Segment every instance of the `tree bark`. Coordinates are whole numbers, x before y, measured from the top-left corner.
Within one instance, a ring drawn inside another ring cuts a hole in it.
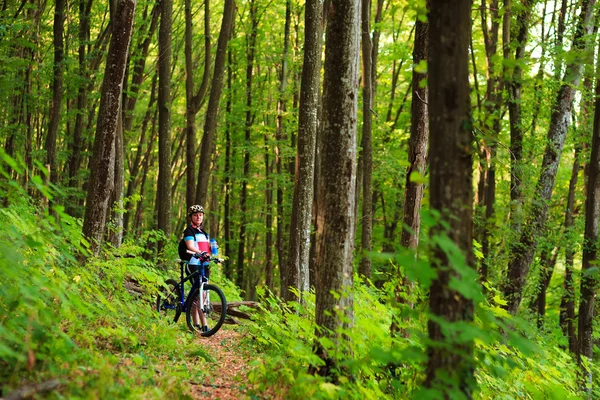
[[[320,80],[322,39],[323,0],[311,0],[306,2],[305,13],[305,35],[298,121],[298,136],[294,192],[291,221],[288,265],[281,277],[281,297],[288,301],[295,300],[295,296],[287,288],[292,287],[304,291],[309,288],[309,274],[311,239],[312,215],[314,192],[316,145],[318,122],[318,109],[320,93]]]
[[[580,288],[580,298],[578,326],[578,359],[584,377],[582,382],[591,382],[591,371],[582,363],[585,357],[591,364],[592,360],[594,343],[593,338],[593,325],[595,298],[599,287],[599,281],[597,269],[598,255],[598,227],[600,215],[600,78],[596,83],[596,96],[594,122],[591,153],[587,185],[587,195],[585,205],[585,226],[582,261],[582,268]]]
[[[574,98],[583,72],[583,66],[589,56],[586,52],[589,48],[587,36],[591,33],[592,27],[591,22],[595,0],[586,1],[580,15],[573,43],[573,50],[577,55],[567,66],[564,78],[564,83],[559,89],[551,117],[550,125],[547,136],[547,143],[540,174],[530,212],[522,229],[519,242],[512,250],[512,259],[509,263],[508,270],[507,282],[504,288],[504,295],[507,301],[507,309],[511,314],[516,314],[522,297],[522,292],[528,272],[534,256],[539,235],[544,231],[548,215],[548,203],[551,197],[562,152],[570,121],[570,115]]]
[[[416,250],[419,242],[420,222],[420,211],[424,188],[423,178],[426,172],[429,128],[428,87],[422,83],[428,75],[413,67],[412,78],[411,127],[409,143],[408,162],[410,163],[406,174],[404,203],[402,220],[403,226],[401,237],[402,246]],[[422,61],[426,61],[429,47],[429,23],[417,19],[415,31],[415,41],[413,53],[413,65],[418,66]]]
[[[517,45],[514,58],[514,69],[504,67],[505,85],[508,95],[508,106],[510,126],[510,147],[511,161],[510,166],[511,170],[510,193],[511,204],[510,209],[510,217],[511,231],[518,235],[520,231],[523,218],[522,206],[524,201],[522,188],[524,181],[524,175],[522,167],[523,143],[523,125],[521,107],[521,96],[523,71],[521,66],[524,58],[528,37],[529,22],[533,6],[533,1],[527,0],[524,9],[518,14],[514,16],[517,34],[516,41]],[[508,59],[511,46],[510,29],[510,21],[504,23],[503,34],[504,58]],[[506,21],[511,18],[511,0],[505,0],[505,9],[509,11],[504,17]]]
[[[113,183],[115,156],[115,143],[121,103],[123,83],[129,46],[132,34],[136,0],[119,0],[116,9],[113,32],[110,43],[101,95],[93,153],[90,168],[90,175],[86,209],[83,227],[83,233],[90,241],[92,253],[98,254],[101,250],[106,218],[106,212]]]
[[[483,105],[480,124],[483,134],[480,144],[480,152],[479,169],[480,173],[477,198],[483,218],[478,218],[481,222],[476,229],[478,240],[481,244],[483,257],[480,268],[480,275],[482,282],[487,281],[488,271],[491,265],[490,254],[490,239],[493,235],[492,231],[496,183],[495,179],[496,163],[496,150],[500,129],[502,94],[503,83],[497,72],[495,59],[498,55],[498,47],[499,31],[501,19],[499,13],[499,0],[494,0],[489,7],[491,17],[489,23],[486,3],[482,3],[481,12],[481,19],[486,52],[487,70],[487,78],[486,93]],[[505,26],[510,17],[510,13],[504,17]]]
[[[213,143],[215,136],[220,97],[222,90],[228,42],[230,38],[233,24],[233,17],[235,8],[235,4],[234,0],[225,0],[223,16],[220,33],[218,38],[214,69],[211,87],[204,125],[204,129],[201,146],[200,162],[196,192],[195,202],[198,204],[204,204],[207,198],[210,169],[212,154]]]
[[[137,148],[135,156],[130,165],[129,177],[127,185],[126,196],[130,200],[127,204],[127,210],[124,216],[123,228],[125,232],[128,232],[129,223],[134,212],[133,201],[131,201],[131,197],[136,189],[139,175],[143,164],[149,155],[147,149],[151,148],[153,141],[146,139],[149,124],[151,124],[154,112],[156,99],[157,74],[155,73],[152,78],[150,97],[148,105],[140,130],[139,146]],[[146,148],[145,157],[144,156],[144,148]]]
[[[193,31],[192,20],[191,0],[185,0],[185,57],[186,79],[185,83],[186,97],[186,192],[186,205],[194,204],[196,192],[196,160],[197,156],[196,145],[196,115],[200,107],[201,101],[206,94],[210,74],[211,56],[210,25],[210,0],[205,0],[204,17],[205,30],[204,35],[205,40],[204,47],[205,58],[203,79],[199,87],[199,91],[196,95],[194,92],[194,67],[192,49],[192,35]]]
[[[289,244],[286,240],[286,234],[289,233],[289,227],[288,218],[286,218],[284,205],[285,199],[285,182],[289,179],[285,172],[284,166],[285,160],[282,153],[282,147],[284,144],[287,136],[284,126],[284,115],[287,110],[286,101],[286,97],[288,70],[288,62],[290,42],[291,8],[291,0],[286,0],[286,9],[284,31],[284,47],[282,56],[277,107],[276,133],[275,163],[277,174],[281,182],[277,186],[277,190],[276,194],[277,198],[277,236],[276,241],[279,264],[283,270],[288,264],[288,254],[287,252]]]
[[[57,136],[61,110],[63,89],[63,73],[64,45],[63,41],[64,27],[64,12],[65,4],[64,0],[56,0],[55,5],[53,35],[54,51],[53,76],[52,93],[53,93],[50,114],[50,118],[47,136],[45,145],[47,153],[46,159],[46,163],[50,171],[50,182],[55,184],[58,183],[57,152]]]
[[[575,332],[575,294],[573,278],[574,260],[574,246],[571,240],[567,240],[565,246],[565,276],[563,288],[563,293],[561,297],[559,322],[564,335],[568,338],[568,349],[572,354],[576,354],[577,350],[577,336]],[[574,232],[574,219],[577,212],[575,209],[575,195],[580,167],[579,159],[581,151],[581,147],[577,146],[575,150],[574,160],[569,188],[569,192],[565,214],[565,235],[568,239]]]
[[[81,154],[84,147],[83,132],[85,111],[87,102],[87,88],[89,84],[87,82],[88,77],[86,45],[90,35],[90,28],[89,19],[92,0],[79,0],[79,17],[80,21],[78,35],[79,42],[78,47],[79,76],[82,81],[79,85],[77,99],[77,106],[78,112],[76,116],[74,131],[72,148],[70,153],[68,165],[69,181],[68,183],[70,187],[79,187],[77,176],[81,162]],[[72,215],[75,215],[76,209],[75,205],[69,204],[68,209]]]
[[[224,273],[227,278],[233,282],[234,274],[230,259],[231,249],[230,241],[233,237],[231,231],[231,220],[230,216],[231,212],[231,197],[232,185],[231,181],[232,169],[231,164],[232,154],[231,131],[231,126],[230,119],[227,118],[225,133],[225,154],[224,181],[225,195],[223,216],[224,238],[223,236],[225,254]],[[231,116],[232,108],[232,102],[234,96],[232,92],[233,75],[232,68],[232,57],[231,50],[228,50],[228,56],[227,79],[227,87],[226,114]]]
[[[353,307],[353,278],[352,259],[354,246],[356,157],[359,57],[360,35],[360,0],[332,0],[328,9],[324,71],[323,114],[320,143],[321,147],[321,166],[319,170],[317,200],[316,299],[316,324],[321,328],[316,331],[317,337],[326,337],[332,340],[334,348],[328,350],[318,345],[316,353],[325,363],[315,372],[322,376],[333,377],[339,361],[329,350],[351,357],[349,338],[340,334],[340,329],[352,328],[354,318]]]
[[[163,231],[166,237],[170,236],[171,204],[171,183],[172,179],[171,166],[171,55],[172,29],[172,0],[161,0],[161,18],[159,30],[159,54],[158,63],[159,75],[158,98],[158,119],[159,155],[157,198],[158,218],[158,229]],[[159,252],[164,247],[165,242],[159,241]]]
[[[243,162],[243,179],[240,197],[240,208],[241,218],[239,236],[239,242],[237,260],[237,273],[236,284],[241,288],[243,292],[246,292],[246,284],[249,280],[244,275],[244,268],[246,237],[247,212],[248,182],[250,178],[250,153],[249,146],[251,138],[251,128],[253,124],[253,112],[252,108],[253,88],[253,71],[254,65],[256,40],[258,33],[258,21],[256,0],[251,0],[249,15],[251,25],[246,44],[246,82],[245,93],[246,97],[245,126],[245,142]]]
[[[361,258],[359,268],[359,274],[365,278],[370,279],[372,275],[372,265],[370,252],[372,251],[373,209],[373,200],[372,177],[373,168],[372,147],[372,127],[373,91],[373,72],[371,31],[370,23],[371,15],[371,0],[362,0],[361,13],[362,65],[363,120],[361,145],[362,173],[362,195],[361,240]]]
[[[416,19],[415,36],[413,52],[413,61],[412,84],[413,92],[411,106],[411,126],[408,157],[409,164],[406,174],[402,222],[401,245],[412,250],[416,253],[419,241],[420,225],[420,213],[424,190],[424,178],[426,173],[429,129],[428,88],[421,83],[428,78],[426,74],[418,70],[420,63],[427,60],[429,45],[429,22]],[[410,297],[412,292],[412,283],[397,269],[398,285],[395,290],[396,301],[412,304]],[[391,334],[396,334],[400,329],[398,321],[393,320],[391,326]],[[430,5],[428,0],[427,5],[428,10]],[[406,297],[402,296],[403,291]]]
[[[440,236],[447,236],[456,245],[456,251],[464,257],[464,268],[474,268],[472,245],[472,206],[473,198],[472,175],[472,143],[473,139],[470,98],[468,50],[471,32],[471,0],[449,2],[443,0],[431,0],[429,19],[429,48],[428,59],[430,151],[430,207],[439,213],[441,221],[429,233],[434,244]],[[429,296],[430,313],[436,318],[429,318],[428,331],[431,342],[427,350],[428,358],[425,386],[440,391],[440,398],[455,397],[458,390],[466,398],[471,398],[474,381],[473,341],[469,339],[461,339],[459,324],[470,325],[473,320],[473,301],[450,287],[451,279],[460,279],[458,272],[450,261],[446,252],[439,245],[435,245],[432,260],[438,276],[432,283]],[[449,336],[440,324],[440,319],[459,331]],[[474,283],[463,281],[464,286]],[[443,227],[442,220],[448,227]]]

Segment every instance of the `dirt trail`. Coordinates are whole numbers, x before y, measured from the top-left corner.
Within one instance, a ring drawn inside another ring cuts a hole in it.
[[[249,396],[245,393],[246,383],[244,376],[249,361],[238,348],[241,338],[241,334],[233,329],[222,329],[213,336],[208,338],[199,338],[203,346],[210,355],[215,358],[216,364],[210,368],[212,372],[203,382],[191,382],[190,395],[195,399],[211,399],[234,400],[249,398]]]

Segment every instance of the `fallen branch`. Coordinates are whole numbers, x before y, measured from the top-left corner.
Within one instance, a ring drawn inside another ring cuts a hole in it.
[[[5,397],[0,399],[1,400],[19,400],[28,398],[32,398],[35,394],[48,392],[54,390],[62,384],[59,380],[51,380],[44,382],[38,384],[28,385],[18,389]]]
[[[243,319],[251,319],[251,314],[247,312],[238,310],[239,306],[243,306],[256,309],[260,303],[252,301],[239,301],[237,302],[229,302],[227,305],[227,318],[225,322],[229,324],[238,324],[238,321],[234,318],[237,317]],[[221,308],[220,304],[213,303],[213,307],[216,312],[221,312]]]

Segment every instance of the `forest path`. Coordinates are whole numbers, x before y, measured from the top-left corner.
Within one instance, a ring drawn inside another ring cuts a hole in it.
[[[234,400],[249,398],[249,394],[246,394],[247,382],[245,375],[250,360],[239,347],[243,335],[236,330],[229,328],[227,329],[222,329],[213,336],[206,338],[198,338],[198,340],[206,351],[214,358],[214,362],[208,361],[204,362],[212,364],[206,368],[211,372],[203,377],[201,381],[192,381],[190,387],[190,394],[193,399],[211,399]]]

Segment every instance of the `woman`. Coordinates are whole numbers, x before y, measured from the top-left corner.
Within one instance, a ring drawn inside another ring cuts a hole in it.
[[[183,232],[183,240],[189,253],[193,253],[187,264],[187,273],[190,274],[200,269],[207,268],[205,274],[207,280],[209,273],[208,267],[209,263],[210,241],[209,235],[203,230],[202,226],[204,215],[204,208],[199,205],[193,205],[188,208],[188,216],[190,219],[190,223]],[[197,302],[194,302],[192,316],[193,322],[195,327],[203,332],[208,331],[205,317]],[[198,279],[194,279],[195,284]]]

